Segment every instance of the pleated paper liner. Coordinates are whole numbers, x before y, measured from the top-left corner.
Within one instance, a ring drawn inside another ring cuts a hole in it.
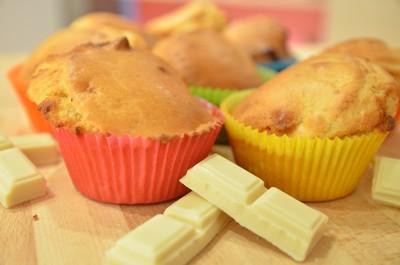
[[[77,190],[89,198],[99,201],[120,204],[140,204],[155,203],[174,199],[187,193],[188,189],[179,183],[179,179],[186,174],[187,170],[203,159],[209,154],[223,123],[222,113],[215,107],[204,102],[218,120],[214,127],[200,134],[181,136],[166,142],[161,140],[141,137],[92,134],[86,134],[78,135],[65,128],[54,128],[54,134],[58,142],[71,178]]]
[[[231,96],[222,103],[221,108],[225,116],[225,124],[236,162],[240,165],[265,181],[267,187],[277,187],[302,201],[324,201],[331,200],[346,196],[355,190],[365,170],[386,137],[388,133],[370,133],[358,136],[331,139],[327,138],[306,138],[282,136],[278,136],[259,131],[243,124],[237,120],[230,114],[234,107],[250,94],[248,92],[242,92]]]
[[[38,110],[37,105],[30,101],[26,95],[27,87],[23,84],[19,78],[19,73],[21,69],[21,65],[16,65],[10,69],[8,73],[8,77],[19,99],[19,100],[23,107],[25,112],[27,115],[32,126],[36,131],[41,132],[52,132],[49,124],[46,120]]]
[[[238,92],[240,90],[237,90],[217,88],[210,87],[196,86],[193,85],[189,87],[192,94],[196,96],[200,97],[217,106],[219,106],[224,99],[233,94]],[[269,80],[274,76],[276,75],[276,72],[272,70],[266,68],[260,67],[258,67],[257,70],[263,81],[264,82],[265,82]]]

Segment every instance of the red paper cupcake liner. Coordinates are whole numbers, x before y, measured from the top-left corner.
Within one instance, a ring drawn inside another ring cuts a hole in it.
[[[47,121],[37,109],[37,105],[30,101],[26,95],[27,87],[20,81],[19,74],[21,69],[21,65],[16,65],[10,69],[8,73],[8,78],[12,85],[29,119],[32,126],[36,131],[43,132],[51,132],[51,127]]]
[[[185,175],[187,170],[206,157],[210,152],[223,124],[223,115],[217,108],[206,102],[201,102],[209,108],[218,121],[210,130],[199,134],[187,135],[173,139],[167,142],[141,137],[89,134],[78,135],[66,128],[54,128],[54,132],[71,178],[77,190],[87,197],[99,201],[120,204],[142,204],[166,201],[179,197],[187,193],[188,189],[179,183],[179,179]]]

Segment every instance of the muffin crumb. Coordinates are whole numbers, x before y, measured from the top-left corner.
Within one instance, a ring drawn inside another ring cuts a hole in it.
[[[381,122],[380,129],[383,131],[390,131],[394,129],[396,122],[395,118],[394,118],[390,116],[386,116],[382,123]]]
[[[167,70],[162,66],[158,66],[158,70],[163,73],[168,74]]]
[[[45,100],[38,105],[38,110],[46,116],[52,109],[54,105],[54,102],[50,100]]]
[[[125,37],[121,37],[123,38],[120,38],[111,43],[111,45],[110,46],[117,50],[130,50],[131,48],[131,47],[127,38]]]
[[[39,218],[37,214],[34,214],[33,217],[33,221],[35,221],[35,222],[39,220]]]
[[[289,133],[291,130],[295,125],[295,117],[294,113],[289,111],[283,110],[277,110],[271,113],[272,124],[273,122],[274,126],[274,127],[277,131],[277,133],[282,134]]]
[[[76,128],[75,126],[75,134],[78,135],[78,136],[83,134],[83,128],[77,126]]]

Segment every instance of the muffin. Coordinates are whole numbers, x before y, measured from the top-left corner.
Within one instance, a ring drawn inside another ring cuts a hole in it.
[[[91,43],[95,43],[95,44],[107,42],[122,37],[126,37],[132,46],[139,48],[147,48],[147,43],[141,36],[132,31],[121,30],[117,28],[113,28],[108,26],[101,26],[103,27],[84,28],[80,29],[68,28],[60,31],[52,35],[43,42],[36,48],[22,65],[20,78],[27,85],[35,68],[35,67],[50,55],[61,54],[69,51],[80,44]]]
[[[201,29],[209,29],[217,31],[221,31],[226,23],[226,16],[209,0],[195,0],[181,7],[174,11],[162,16],[157,17],[149,21],[146,25],[147,30],[156,37],[160,39],[172,35],[195,31]]]
[[[62,55],[50,57],[38,66],[32,78],[28,91],[29,98],[38,105],[40,110],[54,127],[54,132],[73,182],[79,191],[90,198],[102,201],[117,203],[144,203],[164,201],[183,195],[187,190],[177,181],[185,174],[186,170],[205,157],[210,150],[221,127],[222,118],[217,109],[210,106],[206,107],[190,95],[185,84],[170,66],[147,51],[138,49],[132,49],[125,38],[116,42],[103,45],[89,44],[77,47],[70,52]]]
[[[257,86],[261,84],[261,79],[257,72],[255,64],[251,62],[250,58],[214,31],[208,30],[201,30],[176,36],[170,37],[156,43],[153,52],[166,61],[179,71],[187,83],[193,85],[216,87],[235,90],[248,88]]]
[[[358,38],[347,40],[343,42],[337,44],[325,50],[324,52],[332,53],[333,52],[338,53],[342,53],[367,59],[373,62],[378,64],[387,71],[400,82],[400,51],[393,48],[389,46],[383,41],[378,39],[365,37],[363,38]]]
[[[267,16],[261,15],[255,15],[257,16],[252,16],[233,22],[226,27],[223,33],[226,38],[242,49],[257,63],[267,63],[289,58],[290,56],[287,47],[288,32],[285,28],[275,20]]]
[[[143,32],[143,30],[136,23],[121,16],[113,13],[103,12],[92,12],[94,13],[89,13],[80,17],[72,22],[70,25],[71,28],[80,29],[92,29],[96,27],[107,26],[123,30],[127,30],[133,32],[135,32],[139,34]]]
[[[121,31],[125,31],[128,33],[139,35],[149,44],[153,42],[152,38],[140,26],[134,22],[124,17],[113,13],[103,12],[92,12],[80,17],[71,23],[70,28],[77,29],[92,29],[104,27],[114,29]]]
[[[82,24],[81,22],[89,21],[90,15],[87,20],[86,17],[77,20],[78,24],[73,27],[64,29],[52,35],[39,45],[25,61],[22,65],[18,65],[12,68],[9,74],[9,78],[15,89],[35,129],[39,131],[49,131],[50,129],[46,122],[37,111],[35,105],[30,102],[26,97],[26,90],[31,77],[37,65],[51,55],[60,54],[67,52],[78,45],[86,43],[101,43],[114,40],[123,36],[127,37],[132,46],[140,48],[145,48],[148,46],[147,42],[141,35],[137,34],[136,27],[132,22],[131,25],[132,29],[128,28],[128,21],[125,29],[117,23],[114,23],[119,26],[113,27],[111,23],[109,25],[95,24]],[[118,16],[115,16],[115,20],[118,21]],[[100,19],[95,20],[99,21]]]
[[[378,130],[386,132],[392,130],[395,123],[394,118],[397,108],[399,97],[399,87],[393,78],[377,65],[353,57],[334,54],[328,54],[312,58],[280,74],[262,87],[244,101],[234,110],[233,115],[236,119],[260,131],[281,135],[308,137],[326,137],[330,138],[356,135]]]
[[[201,30],[193,32],[172,36],[156,43],[153,49],[154,53],[165,60],[181,74],[186,83],[194,87],[199,87],[219,93],[219,90],[236,90],[253,88],[261,84],[262,80],[257,71],[256,66],[246,54],[238,49],[216,32],[211,30]]]
[[[363,59],[341,54],[323,54],[304,61],[284,71],[254,92],[233,95],[224,101],[221,107],[226,117],[226,126],[236,159],[239,164],[265,180],[266,186],[276,186],[303,201],[323,201],[342,197],[352,192],[356,187],[364,171],[385,138],[395,125],[394,117],[399,103],[400,91],[399,83],[379,66]]]

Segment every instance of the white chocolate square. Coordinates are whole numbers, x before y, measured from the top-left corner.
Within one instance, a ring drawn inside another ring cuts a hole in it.
[[[163,215],[157,215],[130,232],[118,241],[106,254],[105,264],[112,265],[129,265],[133,264],[150,265],[181,265],[185,264],[204,248],[227,223],[231,219],[217,208],[194,193],[189,193],[167,208]]]
[[[275,188],[267,190],[260,179],[228,160],[218,155],[212,155],[196,165],[188,171],[186,176],[181,179],[182,183],[226,213],[240,224],[273,244],[296,260],[303,261],[322,235],[328,221],[328,217],[303,203]]]
[[[376,160],[374,172],[374,177],[372,187],[372,198],[376,201],[393,206],[400,206],[400,160],[392,158],[386,157],[377,157]]]
[[[191,225],[197,229],[204,229],[214,221],[218,216],[222,212],[217,208],[209,203],[205,203],[204,199],[194,193],[189,193],[184,197],[178,200],[165,210],[164,215],[174,218],[183,222]]]
[[[46,183],[43,177],[32,163],[19,149],[13,148],[0,151],[0,202],[6,209],[20,203],[40,197],[46,193]]]
[[[157,215],[152,218],[120,240],[119,244],[123,246],[130,255],[134,255],[144,259],[149,264],[155,263],[159,264],[166,260],[168,255],[180,246],[184,246],[188,242],[195,238],[195,230],[191,226],[164,215]]]
[[[56,163],[60,161],[60,157],[57,144],[50,134],[46,133],[42,133],[38,134],[34,134],[17,136],[10,137],[10,140],[14,146],[20,149],[36,166],[40,166],[52,164]]]

